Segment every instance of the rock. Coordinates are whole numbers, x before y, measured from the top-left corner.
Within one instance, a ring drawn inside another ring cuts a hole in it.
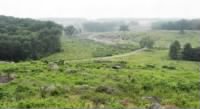
[[[50,63],[49,65],[49,69],[52,70],[58,70],[59,68],[59,66],[58,65],[54,63]]]
[[[119,69],[123,68],[119,65],[115,65],[111,67],[114,69]]]
[[[179,109],[179,108],[173,105],[166,105],[161,107],[163,108],[161,109]]]
[[[158,103],[154,103],[147,109],[162,109],[161,105]]]

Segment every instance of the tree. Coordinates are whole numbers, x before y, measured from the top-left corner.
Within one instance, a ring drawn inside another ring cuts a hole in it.
[[[170,46],[169,55],[171,59],[179,59],[180,57],[181,46],[179,42],[179,40],[178,42],[177,40],[173,42]]]
[[[129,26],[127,25],[121,25],[119,29],[119,31],[129,31]]]
[[[200,47],[196,48],[193,48],[192,51],[192,59],[189,59],[195,61],[200,61]]]
[[[74,35],[77,31],[75,27],[73,25],[69,25],[71,26],[68,26],[64,28],[65,34],[70,36]]]
[[[184,45],[184,48],[182,53],[183,59],[186,59],[187,60],[192,58],[192,47],[190,43],[188,43]]]
[[[141,48],[146,48],[144,47],[149,48],[153,48],[154,42],[155,44],[154,40],[153,40],[149,37],[145,37],[140,40],[140,44]]]
[[[42,21],[38,21],[30,19],[22,19],[11,17],[4,16],[0,16],[0,60],[6,60],[17,61],[29,59],[37,59],[45,56],[59,51],[61,47],[60,46],[60,37],[63,29],[62,26],[56,24],[52,22],[46,21],[48,22]]]
[[[180,34],[184,34],[185,32],[184,31],[188,25],[187,26],[187,21],[185,20],[181,20],[177,22],[179,27],[180,33]]]

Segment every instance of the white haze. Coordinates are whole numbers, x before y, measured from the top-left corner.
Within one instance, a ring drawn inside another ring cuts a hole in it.
[[[70,17],[94,19],[101,18],[137,18],[189,18],[187,19],[196,18],[200,18],[200,5],[199,0],[0,0],[0,15],[5,15],[19,17],[41,18],[50,17]]]

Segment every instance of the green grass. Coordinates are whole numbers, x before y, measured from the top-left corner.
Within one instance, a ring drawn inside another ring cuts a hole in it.
[[[95,100],[100,100],[98,101],[107,107],[123,107],[121,101],[128,99],[129,107],[137,107],[135,106],[144,107],[150,105],[150,101],[143,98],[150,96],[160,97],[162,105],[175,105],[179,107],[199,107],[198,98],[199,100],[198,91],[199,78],[198,67],[198,63],[183,61],[172,61],[167,58],[167,51],[160,50],[162,51],[152,50],[154,51],[145,51],[133,56],[105,61],[93,61],[77,63],[66,63],[63,65],[59,65],[59,70],[50,70],[47,64],[40,61],[25,62],[14,64],[0,64],[0,68],[1,72],[15,70],[16,79],[9,83],[0,85],[0,102],[0,107],[25,107],[23,108],[32,107],[77,107],[94,107],[95,103]],[[105,90],[97,92],[96,89],[101,86],[103,86]],[[163,68],[163,66],[172,66],[176,69],[171,69]],[[123,66],[119,69],[112,69],[116,65]],[[46,90],[40,89],[47,86]],[[113,90],[110,93],[109,90]]]
[[[99,57],[110,56],[123,53],[129,52],[134,50],[138,48],[140,48],[139,47],[133,44],[127,44],[109,45],[100,43],[92,41],[92,40],[83,39],[73,38],[64,37],[62,40],[62,44],[63,52],[62,52],[43,58],[43,60],[55,61],[58,60],[73,60],[84,59],[88,59],[94,57]]]
[[[0,64],[0,75],[5,75],[9,73],[15,78],[13,81],[4,84],[0,84],[0,107],[5,108],[9,107],[16,108],[38,108],[43,107],[50,108],[48,107],[57,108],[92,108],[98,107],[111,108],[123,108],[148,107],[153,102],[145,98],[153,96],[159,98],[161,105],[166,106],[189,108],[199,108],[199,62],[183,61],[179,60],[175,61],[168,58],[168,50],[164,49],[155,49],[143,51],[130,56],[109,59],[107,60],[94,60],[70,62],[70,60],[75,60],[96,57],[95,53],[99,56],[105,56],[110,54],[110,49],[112,55],[131,51],[139,46],[132,44],[134,43],[138,43],[139,38],[149,35],[161,38],[155,42],[157,46],[164,47],[179,36],[179,40],[183,43],[189,41],[196,47],[199,40],[195,39],[198,35],[194,32],[190,33],[186,33],[185,37],[180,36],[176,33],[163,31],[163,32],[135,33],[126,33],[131,34],[126,36],[131,38],[127,41],[134,42],[128,45],[124,44],[120,45],[108,45],[87,40],[74,38],[70,38],[63,40],[63,52],[55,54],[38,61],[30,61],[15,63],[4,63]],[[52,60],[58,67],[59,68],[51,68]],[[194,39],[186,36],[190,34],[194,35]],[[64,59],[65,63],[60,62],[56,62]],[[136,37],[132,34],[140,34]],[[104,53],[99,52],[99,48]],[[45,60],[49,61],[48,64]],[[172,37],[176,35],[176,38]]]

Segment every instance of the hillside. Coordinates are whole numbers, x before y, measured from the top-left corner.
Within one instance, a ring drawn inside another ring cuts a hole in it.
[[[176,60],[169,60],[167,46],[170,43],[178,37],[181,43],[189,42],[195,46],[198,44],[198,32],[189,32],[182,36],[175,32],[163,31],[152,32],[132,33],[126,33],[125,37],[130,38],[122,43],[107,44],[99,42],[88,40],[87,37],[78,37],[74,38],[64,37],[62,38],[63,52],[57,53],[36,61],[28,61],[16,63],[2,62],[0,64],[0,81],[6,79],[5,83],[0,83],[0,107],[3,108],[9,107],[20,108],[42,108],[47,107],[64,108],[93,108],[97,107],[106,108],[125,108],[148,107],[154,102],[159,102],[163,107],[174,108],[180,107],[199,108],[199,75],[199,62]],[[139,48],[139,39],[146,36],[155,37],[156,43],[156,48],[137,52],[130,55],[120,55],[120,54],[132,52]],[[90,58],[106,57],[111,55],[111,58],[107,58],[94,60]],[[85,61],[80,61],[84,59],[88,59]],[[96,36],[94,33],[92,36]]]

